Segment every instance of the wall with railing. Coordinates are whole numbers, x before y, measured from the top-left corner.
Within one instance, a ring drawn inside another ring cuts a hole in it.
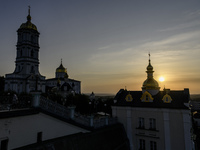
[[[38,107],[52,114],[56,115],[65,119],[70,119],[79,124],[87,127],[98,128],[108,125],[116,124],[118,121],[117,122],[117,117],[113,117],[106,115],[96,118],[93,114],[87,115],[83,115],[79,113],[75,112],[75,106],[69,106],[67,107],[53,101],[44,97],[40,96],[39,94],[35,93],[33,100],[33,103],[32,103],[34,107]]]

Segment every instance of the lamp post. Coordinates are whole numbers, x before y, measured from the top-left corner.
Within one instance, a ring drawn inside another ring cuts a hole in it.
[[[91,107],[92,102],[90,100],[89,103],[89,114],[93,114],[91,113],[91,109],[92,105]]]

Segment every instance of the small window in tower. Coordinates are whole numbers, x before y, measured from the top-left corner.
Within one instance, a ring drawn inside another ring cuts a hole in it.
[[[30,73],[35,73],[34,66],[31,66],[31,70]]]
[[[32,34],[31,37],[31,42],[34,42],[34,39]]]
[[[35,56],[34,55],[34,53],[32,49],[31,51],[31,57]]]

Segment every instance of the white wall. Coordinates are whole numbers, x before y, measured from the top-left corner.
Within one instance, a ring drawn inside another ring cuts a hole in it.
[[[121,107],[113,106],[112,108],[113,116],[117,116],[118,117],[118,121],[122,123],[124,126],[128,136],[130,143],[131,150],[139,149],[139,139],[144,139],[145,141],[146,149],[150,149],[150,141],[155,141],[157,144],[157,149],[168,150],[174,149],[189,150],[192,148],[190,135],[190,131],[191,127],[190,124],[189,109],[187,110],[175,109],[153,108],[131,107]],[[156,120],[156,131],[147,130],[149,129],[149,118],[155,118]],[[145,129],[138,129],[138,118],[140,117],[144,118]]]

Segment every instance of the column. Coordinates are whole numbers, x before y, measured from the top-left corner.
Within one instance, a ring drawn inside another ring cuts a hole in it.
[[[132,112],[130,107],[125,107],[127,110],[127,118],[126,116],[127,120],[127,134],[130,144],[130,150],[133,150],[133,146],[132,133],[132,115],[131,114]]]
[[[171,150],[170,134],[170,129],[169,116],[169,112],[168,111],[164,111],[163,113],[164,125],[164,130],[165,144],[165,150]]]
[[[184,111],[182,112],[183,114],[183,123],[184,133],[184,137],[185,143],[184,141],[185,145],[185,150],[191,150],[192,148],[192,143],[190,130],[191,128],[191,119],[189,115],[189,110]]]

